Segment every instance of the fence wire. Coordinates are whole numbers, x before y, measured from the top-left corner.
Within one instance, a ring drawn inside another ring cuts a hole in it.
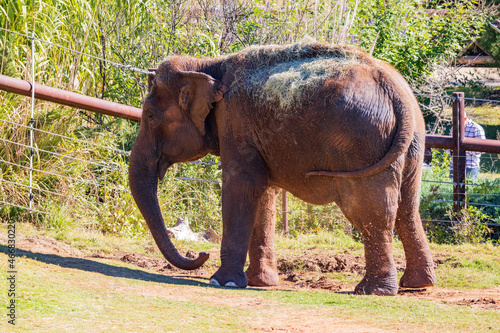
[[[58,177],[63,179],[67,179],[71,180],[75,182],[84,182],[91,183],[93,182],[85,179],[78,179],[65,175],[44,170],[42,170],[26,166],[11,162],[6,161],[2,159],[0,159],[0,163],[5,163],[12,166],[16,166],[16,167],[30,171],[34,171],[38,173],[41,173],[50,175]],[[33,189],[34,187],[30,185],[30,188]]]
[[[194,181],[198,181],[211,183],[215,183],[219,184],[223,182],[220,181],[215,179],[208,179],[210,180],[198,178],[180,177],[173,177],[176,179],[181,180]]]
[[[0,204],[4,204],[6,206],[10,206],[23,209],[29,210],[30,213],[38,213],[46,215],[50,214],[49,213],[32,208],[31,208],[24,206],[15,204],[11,202],[7,202],[2,200],[0,200]]]
[[[25,210],[32,213],[39,213],[49,217],[53,213],[54,209],[45,210],[43,206],[50,202],[58,201],[60,206],[75,199],[90,210],[101,210],[106,201],[117,193],[122,196],[131,196],[127,184],[122,185],[113,183],[113,172],[120,171],[126,171],[124,167],[117,164],[113,161],[115,157],[125,158],[129,156],[130,152],[56,133],[37,128],[32,129],[28,126],[4,119],[0,119],[6,125],[12,128],[4,128],[4,133],[15,133],[8,139],[0,137],[4,147],[13,146],[19,147],[26,151],[21,157],[21,161],[37,152],[45,154],[41,155],[37,154],[36,165],[52,165],[49,169],[30,166],[26,165],[19,161],[7,160],[6,155],[0,156],[0,168],[4,171],[0,181],[0,206],[8,206]],[[16,131],[32,131],[42,133],[47,136],[60,138],[58,150],[67,142],[73,142],[85,147],[92,147],[91,154],[100,150],[107,152],[106,157],[98,160],[75,157],[69,154],[80,154],[82,150],[69,150],[62,154],[50,148],[43,149],[36,146],[36,137],[33,147],[20,142],[17,138],[25,136],[15,135]],[[79,186],[82,190],[70,191],[58,188],[44,189],[40,182],[44,175],[56,177],[58,183],[74,188]],[[185,182],[197,183],[220,184],[221,180],[198,178],[180,175],[173,178]],[[84,171],[79,178],[66,174],[65,168],[75,162],[79,164]],[[201,168],[220,168],[220,162],[198,160],[186,163],[190,165],[197,165]],[[26,196],[8,195],[13,191],[27,194],[31,205],[27,204]],[[184,196],[177,200],[182,202],[187,200],[192,203],[198,200]],[[27,173],[34,173],[31,185],[28,185]],[[11,171],[1,165],[17,168],[26,172]],[[58,156],[58,161],[50,162],[50,156]],[[94,173],[106,170],[110,173],[98,175]],[[54,169],[55,163],[61,163],[58,169]],[[220,198],[215,198],[215,204],[219,205]],[[208,197],[197,201],[213,200]],[[87,168],[91,166],[99,168],[92,170]],[[178,212],[189,212],[185,208]],[[97,222],[93,222],[88,224],[96,226]]]
[[[39,188],[33,187],[30,189],[37,191],[38,191],[52,195],[58,196],[59,197],[63,197],[67,199],[76,199],[83,202],[87,203],[91,203],[90,201],[78,196],[71,196],[56,192]],[[11,184],[12,185],[27,188],[29,189],[30,187],[29,185],[22,184],[14,182],[9,181],[4,179],[0,179],[0,184],[3,183]]]
[[[49,154],[55,156],[61,157],[62,158],[66,158],[71,160],[93,165],[108,169],[115,171],[122,170],[119,167],[111,165],[106,165],[98,163],[94,161],[89,160],[85,160],[62,154],[42,149],[36,147],[32,147],[27,145],[0,138],[0,141],[26,148],[31,149],[31,153],[29,154],[33,154],[35,150],[36,151]]]
[[[454,194],[462,194],[453,192],[454,182],[434,180],[422,180],[422,184],[428,183],[431,184],[442,185],[445,187],[436,187],[421,198],[421,203],[429,204],[430,203],[443,204],[447,205],[451,211],[451,205],[459,203],[458,204],[476,208],[481,211],[486,210],[486,215],[493,214],[478,222],[473,222],[476,224],[483,224],[492,227],[500,227],[500,223],[490,221],[500,218],[498,217],[500,205],[496,204],[499,200],[500,193],[498,193],[499,186],[486,184],[468,183],[459,183],[462,185],[476,187],[473,191],[480,191],[483,193],[466,193],[466,201],[458,201],[452,200]],[[436,223],[440,222],[447,223],[461,223],[463,222],[440,219],[421,219],[424,221],[432,223]],[[494,203],[482,202],[478,202],[478,200],[491,200]],[[450,188],[450,192],[438,190],[442,188]],[[432,205],[429,209],[433,210]],[[489,192],[493,190],[493,194]]]
[[[467,202],[459,201],[460,204],[465,204],[478,206],[493,207],[500,207],[500,205],[489,204],[479,203],[470,202],[466,201]],[[455,203],[458,201],[447,200],[429,199],[424,199],[422,200],[434,202]]]
[[[482,184],[468,183],[458,183],[458,185],[463,186],[463,185],[468,186],[481,186],[491,188],[500,189],[500,186],[486,185]],[[422,180],[422,182],[428,183],[432,183],[449,184],[454,185],[457,183],[453,182],[442,181],[426,180]]]
[[[467,193],[467,197],[474,196],[500,196],[500,194],[496,193]],[[445,196],[445,195],[449,195],[460,194],[462,193],[450,192],[432,192],[434,193]]]
[[[497,103],[500,104],[500,100],[483,99],[475,98],[471,98],[465,97],[462,99],[467,100],[469,100],[475,102],[493,103]],[[413,94],[416,96],[430,98],[440,98],[453,99],[453,97],[449,95],[442,95],[424,94]]]
[[[108,147],[96,144],[90,141],[87,141],[67,136],[48,131],[42,130],[37,128],[33,128],[32,130],[36,132],[47,134],[51,136],[53,136],[78,142],[85,145],[89,145],[97,148],[106,150],[114,152],[123,155],[130,156],[130,151],[121,150],[116,148]],[[3,119],[0,119],[0,122],[2,122],[20,127],[24,128],[28,130],[31,130],[31,128],[28,126],[20,124]]]
[[[446,223],[453,224],[451,223],[458,224],[462,224],[463,222],[464,221],[452,220],[433,219],[422,219],[422,222],[430,222],[434,223],[435,222]],[[489,226],[497,227],[500,226],[500,224],[494,223],[482,223],[474,222],[473,224],[479,225],[477,224],[483,224]]]
[[[96,60],[102,61],[107,63],[118,69],[123,69],[136,72],[143,74],[155,74],[155,73],[147,70],[135,67],[131,65],[112,61],[96,56],[95,56],[79,51],[60,45],[41,39],[11,30],[4,28],[0,27],[0,30],[16,34],[25,38],[43,43],[74,53],[86,56]]]

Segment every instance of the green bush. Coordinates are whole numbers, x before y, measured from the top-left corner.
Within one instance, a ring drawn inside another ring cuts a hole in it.
[[[487,175],[482,175],[477,179],[466,181],[472,185],[466,186],[468,207],[457,213],[453,213],[453,180],[449,178],[449,168],[450,158],[448,153],[442,150],[433,149],[432,171],[424,171],[421,193],[420,213],[426,227],[427,235],[432,242],[458,244],[466,242],[473,243],[484,242],[494,236],[486,224],[500,222],[500,206],[500,197],[497,192],[500,187],[500,177],[490,181]],[[476,207],[473,203],[482,203]]]

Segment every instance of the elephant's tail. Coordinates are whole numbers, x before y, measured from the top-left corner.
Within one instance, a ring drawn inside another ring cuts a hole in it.
[[[406,152],[409,148],[413,138],[415,129],[415,124],[414,115],[416,111],[414,105],[418,105],[409,87],[402,77],[398,78],[393,77],[392,72],[384,71],[386,79],[385,82],[390,85],[392,93],[393,110],[395,114],[397,130],[393,140],[391,146],[384,157],[376,163],[364,169],[353,171],[333,171],[319,170],[306,173],[306,178],[312,176],[322,176],[352,178],[357,178],[370,176],[378,173],[386,169],[390,166]]]

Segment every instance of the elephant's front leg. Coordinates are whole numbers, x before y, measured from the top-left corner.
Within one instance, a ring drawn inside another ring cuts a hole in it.
[[[257,212],[250,243],[249,252],[249,256],[250,264],[248,268],[245,272],[248,280],[248,284],[252,286],[274,286],[278,284],[279,280],[275,256],[274,240],[276,220],[276,199],[278,191],[275,187],[269,187],[259,200]]]
[[[216,285],[245,288],[248,284],[247,278],[244,272],[244,267],[254,224],[259,206],[259,202],[267,188],[267,178],[255,172],[249,172],[239,167],[234,167],[228,170],[223,170],[222,204],[223,232],[221,247],[221,266],[218,270],[211,278],[210,283]]]

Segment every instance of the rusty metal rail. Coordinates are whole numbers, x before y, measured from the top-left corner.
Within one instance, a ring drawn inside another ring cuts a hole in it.
[[[139,122],[142,114],[142,109],[116,103],[63,90],[39,84],[35,84],[35,98],[64,105],[78,108],[98,113],[126,119]],[[31,96],[32,92],[32,84],[28,81],[17,79],[2,75],[0,75],[0,89],[6,91],[26,96]]]
[[[458,212],[467,205],[466,194],[466,151],[474,151],[490,153],[500,153],[500,140],[494,140],[471,138],[465,137],[465,105],[464,101],[465,97],[463,92],[455,92],[452,96],[453,101],[452,108],[453,127],[452,128],[452,136],[426,136],[426,147],[433,148],[439,148],[450,149],[452,153],[453,177],[454,189],[453,193],[454,211]]]
[[[462,145],[464,150],[469,151],[475,151],[487,153],[493,153],[500,154],[500,140],[483,139],[471,138],[464,138]],[[455,147],[454,142],[452,136],[427,135],[425,143],[426,147],[431,148],[452,149]]]

